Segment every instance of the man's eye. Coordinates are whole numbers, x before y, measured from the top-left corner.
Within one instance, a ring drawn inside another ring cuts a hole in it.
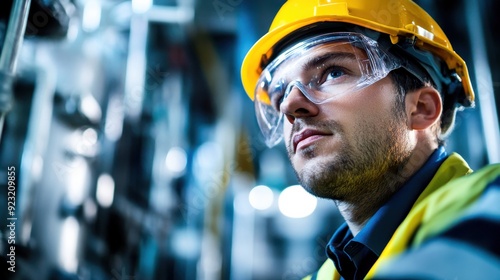
[[[346,74],[346,72],[343,68],[337,67],[332,67],[334,68],[329,68],[326,72],[327,74],[325,79],[326,81],[328,80],[337,79]]]

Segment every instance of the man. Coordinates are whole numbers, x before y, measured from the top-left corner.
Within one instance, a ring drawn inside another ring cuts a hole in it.
[[[303,187],[316,196],[333,200],[347,222],[335,232],[326,249],[328,259],[317,272],[308,277],[314,279],[500,279],[500,165],[491,165],[474,173],[457,153],[448,154],[443,147],[444,137],[451,132],[457,108],[473,106],[474,96],[465,63],[453,50],[442,30],[428,14],[410,0],[317,0],[288,0],[278,12],[269,31],[250,49],[242,65],[242,82],[247,93],[254,101],[259,125],[268,145],[273,146],[284,140],[291,163]]]

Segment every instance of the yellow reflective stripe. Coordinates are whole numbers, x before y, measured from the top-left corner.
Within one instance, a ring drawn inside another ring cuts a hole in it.
[[[429,198],[438,195],[440,196],[438,192],[446,193],[450,192],[448,187],[442,188],[445,184],[454,179],[462,177],[467,174],[471,173],[472,171],[466,162],[460,155],[453,153],[442,164],[429,184],[419,197],[405,219],[395,232],[375,264],[371,268],[366,277],[367,278],[373,277],[380,266],[391,258],[407,249],[410,242],[421,225],[422,221],[425,217],[429,217]]]
[[[440,168],[431,182],[412,209],[405,220],[398,228],[379,258],[378,260],[368,273],[367,278],[373,277],[378,269],[391,258],[410,247],[417,247],[423,242],[445,230],[453,223],[478,199],[490,182],[499,176],[500,172],[500,164],[492,165],[485,167],[471,175],[463,176],[472,172],[463,159],[455,153]],[[430,188],[434,192],[428,192]]]
[[[412,242],[412,246],[418,246],[426,239],[442,232],[458,219],[483,193],[487,185],[498,176],[500,169],[500,165],[491,165],[480,170],[469,176],[464,176],[458,179],[454,180],[438,191],[428,199],[426,212],[423,218],[422,223]]]
[[[340,280],[340,275],[336,270],[334,263],[329,259],[327,259],[315,274],[307,276],[306,278],[303,278],[303,280],[310,280],[314,279],[321,280]],[[317,276],[315,277],[312,276]]]
[[[468,165],[466,161],[457,153],[452,153],[442,164],[429,184],[422,193],[419,197],[415,203],[413,208],[425,199],[431,194],[434,194],[435,191],[440,188],[447,183],[454,179],[462,177],[465,175],[472,173],[472,169]]]

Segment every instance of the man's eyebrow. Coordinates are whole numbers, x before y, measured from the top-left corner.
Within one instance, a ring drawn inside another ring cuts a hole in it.
[[[354,53],[348,52],[329,52],[322,55],[315,57],[312,58],[305,62],[301,67],[304,70],[310,69],[314,67],[314,68],[325,63],[325,62],[330,60],[333,59],[337,60],[348,59],[356,59],[356,55]]]

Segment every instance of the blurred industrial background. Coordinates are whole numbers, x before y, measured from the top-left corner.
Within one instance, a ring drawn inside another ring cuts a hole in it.
[[[0,6],[0,82],[0,188],[0,243],[1,279],[208,279],[298,279],[316,269],[325,259],[324,246],[341,220],[333,203],[316,199],[300,190],[282,147],[267,149],[257,130],[252,102],[245,96],[239,78],[239,70],[244,53],[266,30],[284,0],[40,0],[22,1],[2,0]],[[493,0],[416,0],[440,22],[456,50],[467,61],[477,96],[476,108],[463,111],[458,117],[456,130],[448,142],[448,150],[460,152],[474,169],[500,160],[498,116],[500,83],[500,38],[498,34],[500,2]],[[9,33],[23,3],[29,8],[24,38],[17,51]],[[8,187],[15,188],[15,208],[8,209]],[[7,269],[12,256],[11,240],[15,240],[15,273]]]

